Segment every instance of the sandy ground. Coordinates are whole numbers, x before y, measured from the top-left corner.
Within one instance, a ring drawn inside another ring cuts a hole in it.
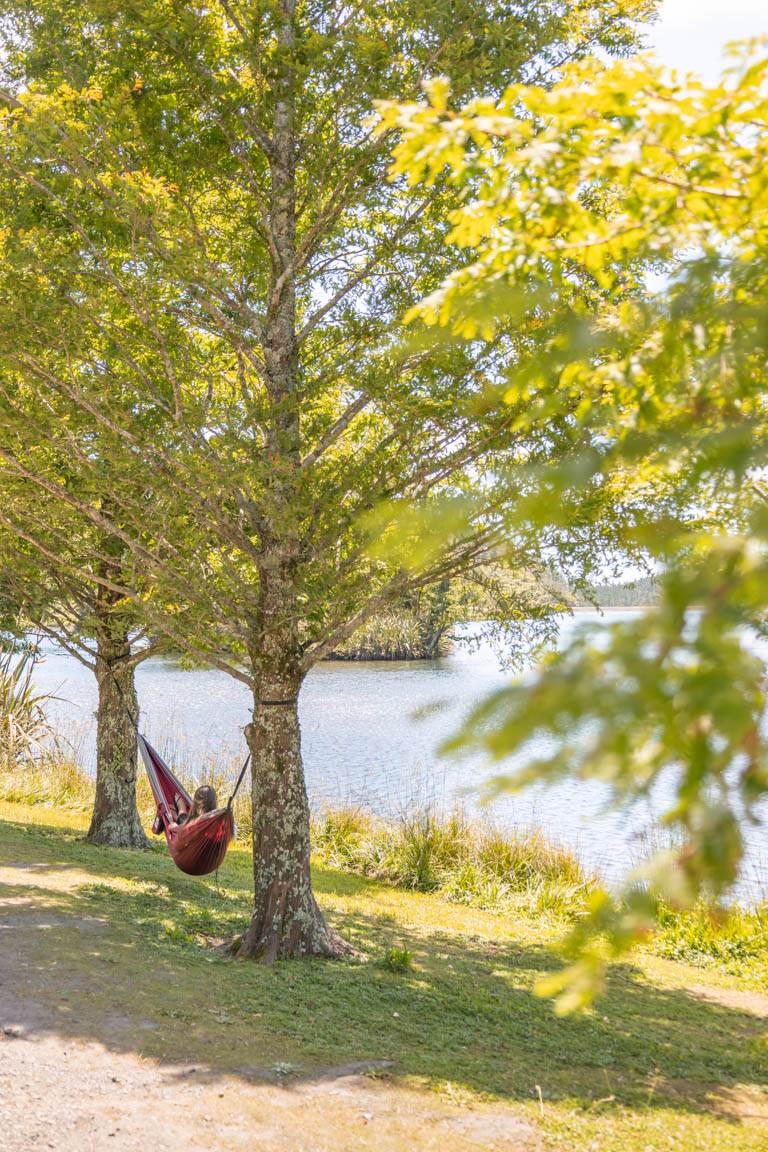
[[[321,1152],[352,1149],[405,1150],[533,1149],[537,1143],[528,1125],[501,1111],[428,1106],[420,1095],[379,1085],[352,1069],[329,1073],[325,1079],[289,1087],[254,1085],[231,1078],[212,1077],[208,1070],[159,1064],[112,1052],[97,1044],[64,1041],[58,1036],[31,1037],[6,1025],[0,1044],[0,1147],[5,1152],[23,1152],[35,1148],[74,1152],[100,1152],[104,1149],[145,1150],[155,1139],[192,1150],[258,1149],[279,1152]]]
[[[49,967],[38,963],[41,947],[55,954],[57,936],[75,930],[87,937],[109,931],[101,922],[46,909],[43,882],[32,866],[0,868],[5,894],[0,900],[0,1151],[7,1152],[54,1149],[60,1152],[146,1151],[159,1141],[193,1152],[248,1149],[265,1152],[342,1152],[375,1149],[379,1152],[478,1152],[532,1152],[540,1146],[535,1129],[512,1108],[458,1104],[377,1078],[375,1066],[327,1068],[305,1080],[277,1074],[272,1083],[264,1083],[263,1069],[233,1077],[210,1067],[167,1064],[125,1049],[125,1021],[114,1019],[114,1047],[110,1042],[110,1021],[104,1021],[98,1041],[58,1031],[50,997],[78,1002],[83,988],[68,985],[68,973],[60,972],[52,990]],[[54,875],[46,869],[44,887],[73,888],[85,878],[72,869]]]

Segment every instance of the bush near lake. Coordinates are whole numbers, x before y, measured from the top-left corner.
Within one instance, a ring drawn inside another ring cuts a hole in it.
[[[545,570],[529,570],[507,567],[498,563],[487,563],[460,578],[442,580],[375,614],[325,657],[332,660],[403,660],[434,659],[448,655],[454,646],[456,627],[472,622],[485,624],[491,633],[505,634],[505,652],[510,656],[523,644],[554,635],[552,630],[542,629],[543,623],[552,619],[556,613],[576,603],[577,599],[564,582]]]
[[[402,660],[429,659],[446,655],[450,647],[450,642],[446,634],[448,622],[444,621],[438,625],[432,625],[413,609],[402,607],[382,612],[355,632],[350,639],[341,644],[328,655],[329,660]]]
[[[334,648],[325,658],[339,660],[399,660],[432,659],[446,655],[451,648],[450,629],[466,615],[466,596],[462,594],[462,582],[443,580],[436,584],[406,597],[402,602],[394,604],[376,613],[349,637]]]

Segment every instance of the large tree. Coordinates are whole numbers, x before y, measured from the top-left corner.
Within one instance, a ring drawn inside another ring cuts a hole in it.
[[[7,467],[125,546],[133,571],[117,582],[93,574],[100,587],[128,589],[149,620],[192,652],[246,683],[254,695],[252,724],[255,908],[240,954],[267,959],[301,953],[338,955],[345,946],[325,924],[310,889],[308,817],[296,701],[306,671],[389,601],[488,559],[498,528],[493,496],[475,501],[476,513],[433,548],[416,517],[400,554],[366,552],[371,532],[389,534],[388,512],[364,526],[366,511],[383,502],[440,500],[444,525],[467,493],[486,491],[484,475],[511,454],[550,459],[570,441],[567,418],[525,425],[485,388],[508,357],[536,357],[536,326],[509,326],[483,345],[403,347],[397,334],[402,313],[455,266],[455,256],[442,242],[455,189],[437,184],[416,197],[385,179],[389,142],[368,122],[374,100],[413,93],[434,72],[450,71],[465,98],[522,77],[547,79],[563,62],[597,46],[623,53],[636,42],[635,21],[653,12],[649,0],[418,3],[230,2],[200,8],[163,1],[45,0],[7,7],[0,212],[6,221],[0,311],[7,418],[0,453]],[[53,472],[29,463],[36,441],[75,413],[89,415],[100,461],[111,461],[101,496],[84,497],[92,461],[87,449],[73,463],[79,483],[65,486]],[[575,563],[590,564],[593,535],[578,519],[551,532],[519,537],[517,565],[546,561],[555,537],[569,540]],[[14,407],[25,385],[46,395],[45,413],[31,429]]]

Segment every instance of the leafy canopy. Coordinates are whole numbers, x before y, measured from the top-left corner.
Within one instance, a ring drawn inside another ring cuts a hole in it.
[[[443,244],[445,215],[460,203],[457,188],[436,184],[419,197],[385,179],[390,141],[364,124],[373,100],[411,92],[436,68],[458,74],[463,97],[552,69],[596,45],[626,52],[636,41],[636,20],[653,12],[649,1],[426,4],[402,0],[386,6],[257,2],[198,8],[152,0],[129,5],[109,0],[12,4],[6,12],[0,138],[2,465],[15,483],[27,482],[124,546],[121,586],[132,591],[149,625],[250,684],[257,672],[265,627],[299,649],[304,670],[386,602],[482,560],[495,536],[496,521],[482,501],[449,542],[413,566],[365,554],[361,516],[380,501],[464,495],[474,488],[476,462],[492,468],[524,438],[529,452],[546,457],[561,451],[563,435],[536,427],[510,444],[506,406],[478,401],[511,342],[535,357],[535,334],[502,332],[484,345],[398,349],[399,317],[453,268],[453,253]],[[540,560],[541,541],[521,538],[516,567]],[[267,613],[263,591],[279,566],[286,579]],[[49,438],[67,452],[66,470],[39,448]],[[574,551],[587,556],[588,541],[573,537]]]
[[[511,361],[503,395],[522,425],[543,418],[567,420],[573,444],[568,458],[552,467],[521,466],[498,483],[514,496],[505,506],[507,533],[558,523],[575,495],[591,486],[635,499],[646,515],[620,526],[619,537],[662,571],[660,605],[640,618],[612,625],[600,640],[584,629],[527,684],[513,683],[478,709],[455,744],[480,744],[498,761],[544,735],[549,749],[522,770],[498,779],[500,789],[571,775],[605,781],[614,804],[624,808],[646,794],[668,795],[662,816],[674,846],[654,858],[620,895],[601,891],[565,946],[575,963],[543,986],[564,1012],[590,1002],[606,960],[620,956],[652,928],[661,900],[688,906],[703,892],[720,897],[734,884],[743,852],[743,821],[757,821],[768,790],[768,757],[762,720],[764,664],[754,640],[765,633],[768,604],[768,503],[763,478],[766,459],[766,354],[768,347],[768,63],[764,41],[733,49],[730,66],[717,86],[668,75],[646,57],[618,63],[576,62],[552,88],[514,83],[501,96],[454,105],[448,80],[431,81],[421,102],[380,104],[382,130],[400,129],[391,175],[416,191],[444,181],[461,194],[446,241],[460,250],[464,262],[412,310],[411,319],[461,341],[492,340],[499,326],[524,317],[544,336],[536,361]]]

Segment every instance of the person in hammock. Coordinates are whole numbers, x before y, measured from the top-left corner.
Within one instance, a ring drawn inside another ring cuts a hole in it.
[[[175,813],[172,809],[173,822],[170,827],[189,824],[202,816],[215,810],[218,806],[216,793],[212,785],[200,785],[193,794],[192,805],[188,813],[183,812],[180,807],[181,795],[176,795],[175,800]]]

